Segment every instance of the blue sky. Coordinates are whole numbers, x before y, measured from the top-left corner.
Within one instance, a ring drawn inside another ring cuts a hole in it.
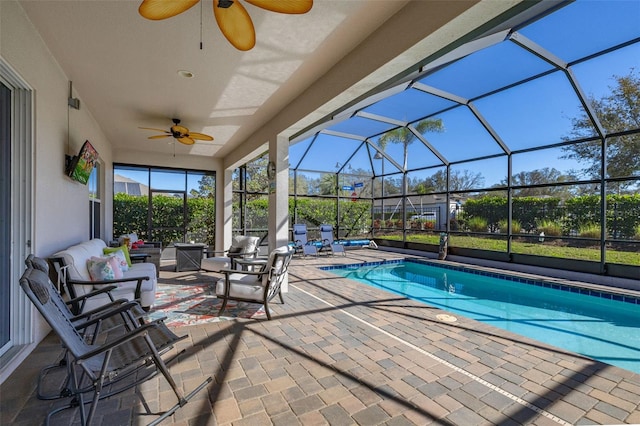
[[[542,77],[474,101],[474,105],[509,149],[515,151],[559,143],[572,134],[574,120],[582,116],[582,106],[570,82],[562,71],[554,71],[554,66],[508,40],[474,53],[421,79],[420,83],[451,93],[464,101],[546,71],[553,71]],[[517,31],[566,63],[570,63],[608,48],[640,37],[640,0],[579,0]],[[424,134],[425,138],[449,161],[460,161],[501,153],[501,149],[465,105],[431,117],[443,120],[444,132]],[[597,99],[607,94],[615,83],[614,76],[628,75],[633,68],[640,73],[640,42],[572,66],[571,69],[584,93]],[[457,104],[451,101],[414,89],[408,89],[365,108],[365,112],[410,122]],[[361,142],[324,135],[311,148],[300,169],[335,170],[335,163],[344,164]],[[513,157],[519,168],[513,172],[550,167],[567,172],[585,167],[575,161],[560,158],[563,153],[559,148]],[[329,126],[331,130],[355,134],[365,138],[387,130],[391,125],[359,117]],[[434,155],[421,148],[420,141],[413,141],[408,162],[409,168],[424,167],[440,163]],[[495,166],[500,162],[486,160],[486,165],[469,163],[470,168],[482,171],[488,187],[506,177],[506,167]],[[352,169],[371,169],[370,158],[359,151],[350,162]],[[291,164],[295,166],[308,146],[307,141],[291,147]],[[401,147],[388,144],[385,151],[402,165]],[[373,161],[376,174],[381,172],[380,161]],[[596,135],[593,130],[583,132],[582,136]],[[394,168],[387,162],[385,173]]]

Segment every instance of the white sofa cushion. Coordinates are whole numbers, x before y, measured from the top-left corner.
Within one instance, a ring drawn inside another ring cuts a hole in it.
[[[103,249],[106,245],[104,241],[97,239],[92,239],[53,254],[52,257],[61,257],[68,266],[67,271],[68,277],[74,280],[92,281],[87,268],[87,260],[94,256],[99,257],[104,256]],[[127,271],[123,271],[123,278],[129,278],[145,276],[150,279],[143,281],[141,287],[141,297],[140,304],[146,308],[154,305],[157,282],[156,269],[154,263],[135,263]],[[129,300],[134,300],[137,280],[114,284],[118,287],[111,292],[115,298],[125,298]],[[109,301],[108,296],[104,295],[90,299],[85,307],[85,311],[101,306]],[[78,296],[88,293],[94,289],[100,288],[104,285],[76,285],[75,289]]]

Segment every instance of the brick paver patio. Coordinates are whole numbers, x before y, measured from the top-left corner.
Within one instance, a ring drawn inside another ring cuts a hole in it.
[[[295,258],[290,269],[290,287],[283,304],[272,304],[272,321],[243,319],[179,328],[177,333],[190,335],[179,346],[187,351],[170,369],[180,386],[188,392],[210,375],[214,382],[163,424],[186,425],[418,425],[435,424],[458,425],[513,425],[626,424],[640,423],[640,375],[601,363],[458,316],[455,322],[442,322],[436,316],[444,312],[389,293],[352,282],[315,268],[322,264],[351,263],[405,257],[389,251],[362,249],[347,252],[348,257]],[[57,360],[61,353],[55,336],[49,336],[14,374],[0,386],[1,424],[25,425],[42,424],[47,412],[61,401],[39,401],[35,396],[35,376],[41,367]],[[168,408],[176,402],[164,378],[154,378],[137,389],[101,402],[95,424],[147,424],[157,416],[143,414],[140,394],[153,412]],[[53,424],[77,424],[77,416],[72,409],[55,416]],[[172,273],[164,271],[160,273],[166,278]]]

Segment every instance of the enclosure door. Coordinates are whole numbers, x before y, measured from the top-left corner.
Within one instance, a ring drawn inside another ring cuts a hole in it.
[[[177,242],[186,242],[185,239],[187,224],[187,195],[186,191],[177,191],[153,190],[150,197],[149,220],[151,227],[150,231],[151,241],[161,241],[168,245]]]

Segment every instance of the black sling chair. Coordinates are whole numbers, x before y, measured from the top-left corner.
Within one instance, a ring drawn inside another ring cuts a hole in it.
[[[20,280],[20,285],[28,297],[60,339],[66,350],[66,364],[71,400],[69,404],[51,411],[46,420],[47,425],[52,415],[68,408],[79,407],[82,425],[90,425],[100,400],[131,388],[153,377],[159,372],[164,376],[178,399],[175,405],[151,423],[155,425],[173,414],[213,380],[209,377],[187,396],[183,396],[169,372],[160,354],[175,343],[174,334],[159,320],[139,325],[99,344],[88,343],[82,333],[82,329],[94,326],[105,320],[108,315],[127,315],[135,322],[134,306],[138,306],[136,302],[128,302],[115,307],[109,311],[87,320],[80,326],[74,324],[70,318],[66,306],[55,300],[60,294],[51,292],[52,285],[46,272],[30,267],[25,271]],[[164,344],[159,341],[162,335],[168,337]],[[89,405],[88,413],[84,406]]]
[[[74,299],[64,300],[50,280],[47,288],[51,302],[57,304],[59,309],[82,333],[85,339],[91,339],[93,344],[102,332],[112,332],[120,328],[124,331],[131,330],[139,325],[138,321],[145,313],[141,310],[137,313],[134,306],[131,312],[121,312],[120,316],[105,314],[115,307],[128,301],[124,299],[115,300],[109,292],[116,286],[105,286]],[[50,388],[48,394],[43,391],[45,380],[51,384],[51,380],[46,380],[52,371],[63,369],[66,365],[66,356],[63,356],[58,363],[43,368],[39,375],[37,385],[37,398],[43,400],[49,400],[72,396],[68,387],[68,377],[64,377],[52,393]],[[82,304],[87,299],[104,293],[108,294],[111,302],[93,310],[74,316],[71,306],[78,303]],[[25,261],[26,267],[40,270],[48,274],[51,280],[50,267],[47,260],[29,254]],[[104,320],[96,322],[91,327],[83,327],[87,321],[100,316]],[[133,323],[129,315],[136,311],[136,316]]]

